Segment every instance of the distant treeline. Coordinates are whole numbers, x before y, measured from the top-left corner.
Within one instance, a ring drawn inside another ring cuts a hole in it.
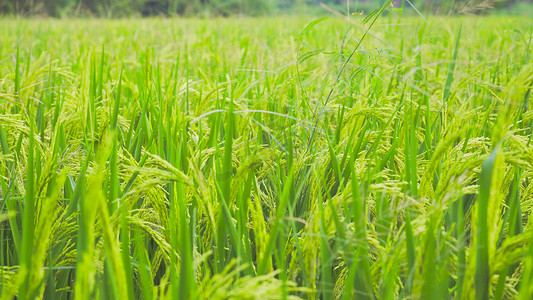
[[[225,16],[238,14],[245,15],[264,15],[283,12],[293,12],[303,8],[311,8],[318,7],[321,3],[333,7],[370,10],[378,7],[385,0],[0,0],[0,15],[44,16],[58,17],[67,16],[87,16],[110,17],[145,16],[201,15],[214,16]],[[410,6],[409,2],[415,5],[418,9],[438,13],[474,13],[487,10],[494,7],[501,8],[510,7],[521,2],[533,2],[533,0],[399,0],[393,0],[395,7]]]

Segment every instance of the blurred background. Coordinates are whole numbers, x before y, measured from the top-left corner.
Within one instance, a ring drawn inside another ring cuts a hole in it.
[[[104,17],[108,18],[162,16],[197,16],[202,17],[240,15],[257,16],[261,15],[302,14],[315,15],[326,14],[326,7],[343,13],[368,12],[375,10],[383,0],[0,0],[0,14],[5,15],[29,17],[33,16],[50,17]],[[416,9],[423,12],[443,15],[460,14],[494,14],[533,15],[533,0],[394,0],[394,6],[404,13],[414,13]]]

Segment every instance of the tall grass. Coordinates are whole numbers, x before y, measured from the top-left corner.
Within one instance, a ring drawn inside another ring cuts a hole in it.
[[[183,20],[3,20],[0,29],[0,258],[0,291],[2,298],[35,299],[281,299],[512,298],[532,298],[533,248],[531,229],[533,154],[531,146],[533,114],[529,106],[533,81],[531,19],[501,17],[421,18],[381,19],[377,14],[367,17],[333,18],[315,21],[306,18]]]

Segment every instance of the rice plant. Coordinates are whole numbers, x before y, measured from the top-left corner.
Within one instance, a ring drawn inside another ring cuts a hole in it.
[[[375,14],[314,20],[305,17],[202,19],[86,20],[47,20],[3,19],[0,28],[0,293],[2,299],[484,299],[530,299],[533,295],[533,245],[532,241],[533,169],[531,90],[533,86],[532,19],[516,17],[399,17],[394,12],[382,17],[379,10]]]

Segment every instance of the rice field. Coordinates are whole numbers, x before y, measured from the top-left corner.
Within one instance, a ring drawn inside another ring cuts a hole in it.
[[[315,19],[304,17],[202,19],[52,20],[1,19],[0,28],[0,293],[2,299],[509,299],[533,298],[533,164],[531,91],[533,87],[533,20],[526,17],[403,17],[374,15]]]

